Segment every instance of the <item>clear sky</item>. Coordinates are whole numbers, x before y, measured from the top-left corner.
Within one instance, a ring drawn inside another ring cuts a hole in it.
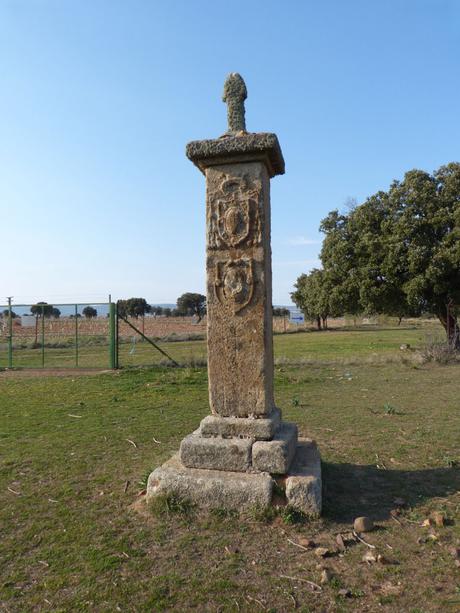
[[[286,162],[286,174],[272,180],[273,304],[287,304],[297,275],[317,265],[321,239],[318,228],[321,219],[333,208],[343,209],[349,197],[361,201],[414,167],[430,171],[447,162],[460,159],[460,2],[456,0],[243,0],[0,0],[0,198],[1,250],[0,301],[12,294],[16,301],[99,300],[111,292],[114,297],[142,296],[153,303],[174,302],[183,291],[205,291],[204,178],[185,156],[185,144],[191,140],[217,137],[226,130],[226,110],[220,98],[227,73],[240,71],[248,86],[247,129],[277,132]]]

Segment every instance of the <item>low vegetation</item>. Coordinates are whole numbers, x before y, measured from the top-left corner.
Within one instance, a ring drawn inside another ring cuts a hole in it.
[[[418,329],[370,331],[336,331],[276,336],[275,398],[286,419],[298,422],[301,435],[315,437],[322,452],[324,479],[324,515],[319,521],[307,522],[289,512],[235,514],[223,510],[203,514],[185,501],[159,500],[156,509],[146,509],[142,495],[149,472],[176,451],[182,437],[193,430],[208,410],[206,368],[152,368],[90,375],[32,376],[24,371],[0,373],[0,604],[5,611],[275,611],[402,611],[412,613],[459,610],[458,548],[460,544],[460,473],[458,401],[459,363],[417,362],[410,358],[425,341],[426,331]],[[377,527],[357,540],[351,533],[355,517],[371,516]],[[185,356],[189,350],[174,342],[174,348]],[[195,349],[202,341],[189,342]]]

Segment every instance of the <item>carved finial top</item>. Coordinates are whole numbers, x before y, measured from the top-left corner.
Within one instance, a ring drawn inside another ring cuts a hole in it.
[[[245,83],[242,77],[237,73],[230,73],[227,78],[224,85],[223,100],[227,105],[227,110],[228,128],[227,133],[234,134],[242,131],[246,132],[245,119],[245,114],[244,101],[247,97],[247,91]]]

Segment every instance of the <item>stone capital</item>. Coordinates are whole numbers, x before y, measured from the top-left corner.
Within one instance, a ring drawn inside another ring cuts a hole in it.
[[[265,164],[270,178],[285,173],[285,164],[276,133],[243,133],[236,135],[225,135],[216,139],[193,141],[186,146],[186,155],[200,170],[204,175],[207,168],[218,165],[260,161]]]

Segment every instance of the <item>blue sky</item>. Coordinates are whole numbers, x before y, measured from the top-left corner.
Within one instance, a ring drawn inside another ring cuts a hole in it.
[[[318,264],[321,236],[317,230],[321,219],[333,208],[343,209],[349,197],[359,202],[416,166],[430,171],[447,162],[460,159],[459,85],[460,43],[460,2],[444,0],[327,1],[219,0],[0,0],[0,175],[1,251],[0,300],[12,294],[16,301],[98,301],[111,292],[114,297],[143,296],[153,303],[172,302],[184,291],[205,291],[204,178],[184,155],[187,141],[220,136],[226,130],[226,112],[221,97],[225,76],[233,70],[242,73],[248,87],[247,128],[251,131],[277,132],[286,162],[286,174],[272,180],[273,303],[287,305],[296,277]]]

